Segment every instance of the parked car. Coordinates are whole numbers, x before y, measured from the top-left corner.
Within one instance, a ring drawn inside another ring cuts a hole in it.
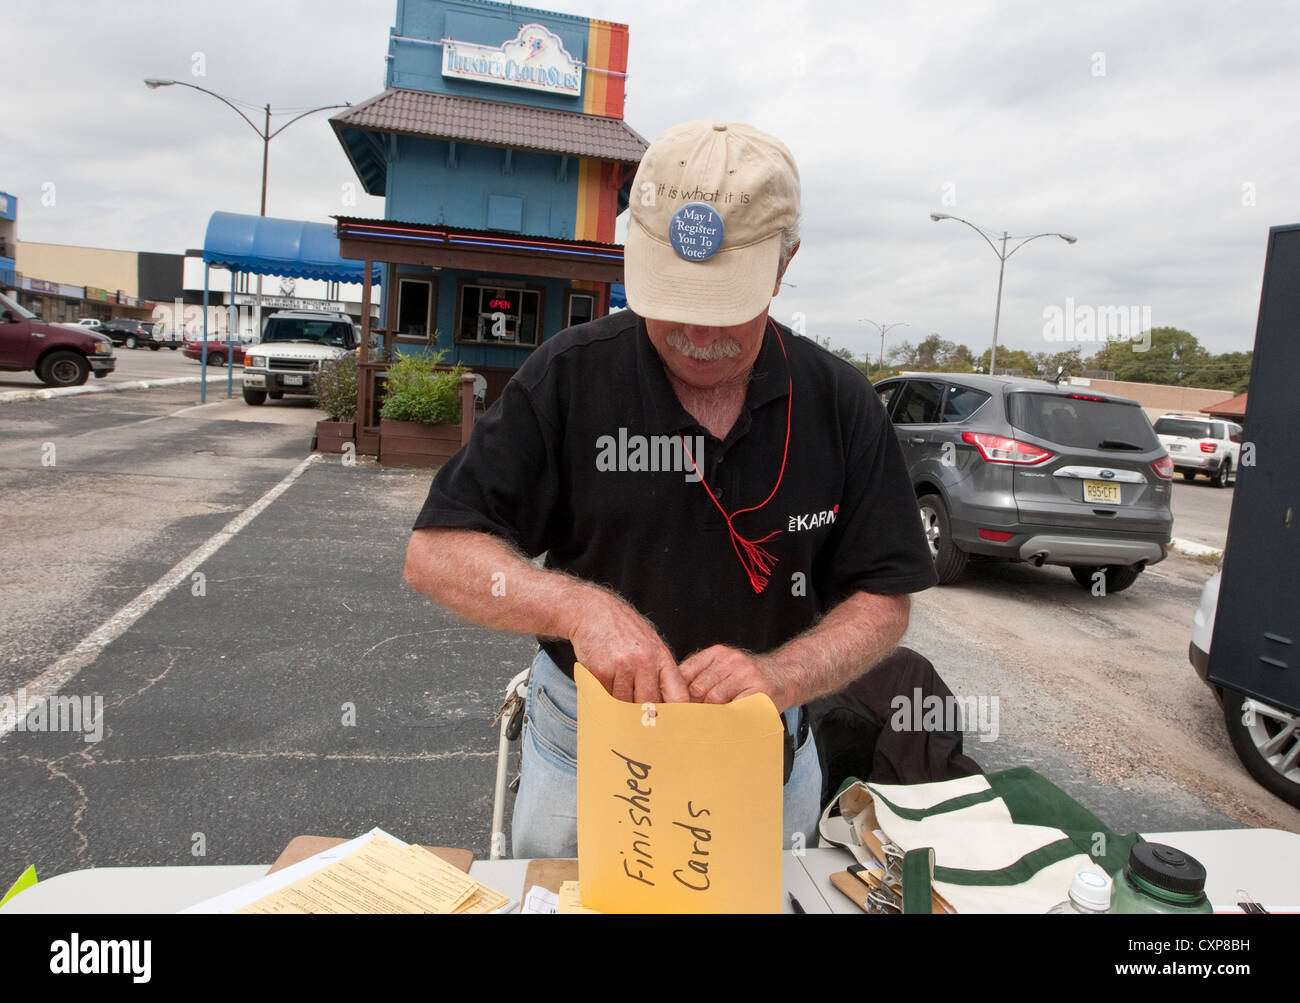
[[[77,322],[77,326],[87,327],[93,331],[98,331],[102,328],[103,322],[97,318],[80,318]]]
[[[166,335],[155,322],[126,318],[117,318],[104,323],[101,330],[112,339],[114,344],[133,349],[143,346],[155,351],[163,347],[175,350],[181,347],[181,342]]]
[[[251,346],[249,342],[227,338],[222,341],[209,337],[207,344],[207,364],[215,366],[224,366],[233,355],[234,364],[241,366],[245,364],[245,355]],[[203,357],[203,342],[201,338],[189,338],[184,342],[182,350],[186,357],[201,361]]]
[[[243,398],[248,405],[262,405],[268,396],[275,400],[286,394],[311,396],[313,392],[311,377],[320,362],[339,357],[356,350],[360,342],[360,328],[348,315],[340,313],[280,311],[267,320],[261,341],[247,352],[243,381]]]
[[[1273,706],[1210,682],[1207,678],[1209,660],[1221,582],[1221,573],[1216,572],[1203,587],[1198,607],[1194,616],[1188,657],[1197,674],[1214,692],[1222,707],[1226,728],[1233,748],[1245,768],[1261,785],[1294,806],[1300,807],[1300,715]]]
[[[1239,467],[1240,447],[1242,439],[1242,426],[1229,421],[1189,415],[1167,414],[1156,420],[1154,427],[1161,443],[1174,461],[1175,469],[1188,481],[1192,481],[1199,472],[1205,474],[1216,488],[1225,488]]]
[[[0,371],[33,371],[43,383],[55,387],[78,386],[85,383],[91,373],[100,379],[114,370],[116,363],[109,338],[76,325],[43,322],[32,312],[0,292]]]
[[[1079,585],[1092,589],[1100,571],[1107,594],[1129,588],[1144,568],[1165,559],[1173,523],[1170,505],[1173,465],[1139,405],[1134,401],[1046,381],[970,374],[905,373],[875,385],[894,424],[917,497],[920,514],[941,585],[957,580],[972,555],[1068,567]]]

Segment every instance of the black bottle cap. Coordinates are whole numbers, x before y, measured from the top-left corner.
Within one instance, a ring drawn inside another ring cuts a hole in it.
[[[1204,866],[1193,857],[1168,845],[1148,842],[1139,842],[1132,847],[1125,873],[1160,889],[1180,894],[1196,895],[1204,892],[1206,873]]]

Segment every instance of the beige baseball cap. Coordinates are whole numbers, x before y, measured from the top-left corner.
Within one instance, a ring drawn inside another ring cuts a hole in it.
[[[797,225],[800,208],[800,182],[794,159],[784,143],[743,123],[698,120],[671,127],[655,139],[642,158],[630,194],[630,219],[625,249],[625,286],[628,305],[636,314],[655,319],[708,326],[732,326],[752,319],[768,308],[777,279],[783,230]]]

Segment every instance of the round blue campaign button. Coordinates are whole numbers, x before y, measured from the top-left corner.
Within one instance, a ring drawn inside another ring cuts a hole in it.
[[[705,261],[717,252],[723,242],[725,227],[721,216],[709,205],[699,202],[690,202],[678,209],[670,219],[668,236],[673,249],[684,260],[698,262]]]

